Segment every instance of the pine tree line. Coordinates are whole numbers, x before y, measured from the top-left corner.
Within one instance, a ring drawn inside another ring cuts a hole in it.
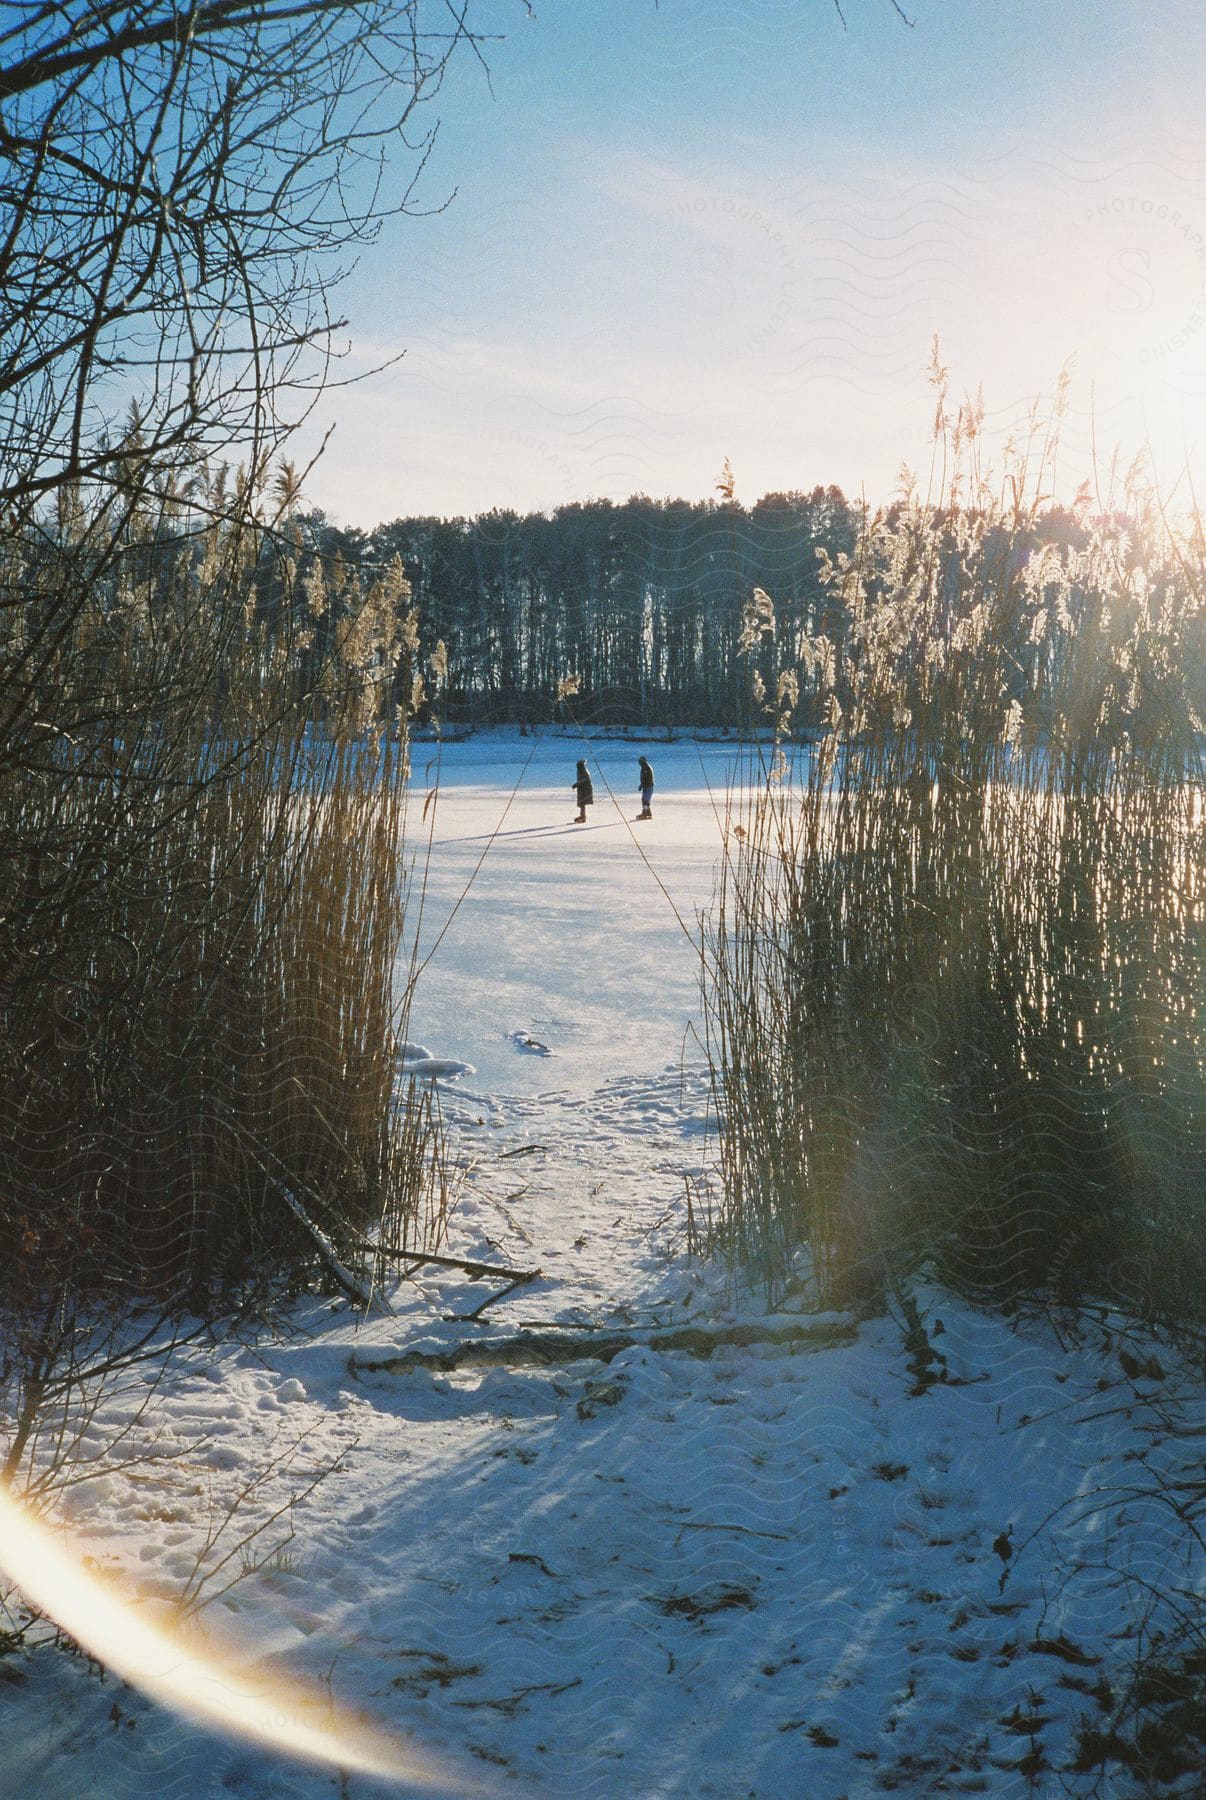
[[[794,666],[803,640],[826,626],[833,601],[819,580],[821,549],[834,556],[852,548],[862,512],[832,486],[803,493],[769,494],[748,508],[736,503],[634,497],[620,505],[603,499],[562,506],[549,515],[494,510],[471,519],[400,518],[368,532],[338,529],[317,511],[301,520],[308,550],[320,557],[331,593],[363,592],[400,557],[417,611],[424,662],[443,643],[448,660],[439,716],[448,723],[539,723],[552,717],[559,683],[575,675],[580,715],[604,723],[663,726],[698,724],[739,727],[750,722],[750,669],[739,651],[744,609],[755,586],[773,593],[778,615],[772,661]]]

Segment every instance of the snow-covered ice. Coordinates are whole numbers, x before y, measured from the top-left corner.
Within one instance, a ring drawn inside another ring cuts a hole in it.
[[[732,757],[727,747],[497,735],[442,748],[409,1061],[466,1066],[440,1100],[468,1173],[450,1229],[451,1254],[541,1273],[517,1288],[429,1265],[391,1294],[393,1314],[364,1317],[342,1302],[307,1300],[280,1327],[179,1350],[148,1411],[115,1393],[89,1431],[96,1471],[63,1497],[64,1525],[101,1570],[122,1570],[151,1605],[214,1572],[203,1617],[264,1669],[316,1685],[407,1742],[455,1759],[452,1791],[653,1800],[828,1800],[896,1794],[1124,1795],[1117,1763],[1104,1779],[1071,1770],[1080,1720],[1097,1727],[1131,1673],[1152,1590],[1200,1593],[1203,1571],[1158,1489],[1193,1467],[1206,1412],[1177,1356],[1107,1312],[1073,1321],[1020,1310],[1004,1316],[918,1283],[928,1357],[903,1316],[809,1318],[791,1295],[771,1322],[784,1341],[718,1344],[710,1356],[638,1341],[689,1325],[720,1332],[758,1314],[724,1269],[685,1257],[685,1191],[707,1159],[709,1096],[700,1039],[696,914],[710,900]],[[0,1658],[0,1794],[113,1798],[142,1793],[308,1800],[382,1790],[185,1723],[75,1657]],[[499,1343],[522,1327],[578,1332],[606,1355],[437,1366],[435,1352]],[[632,831],[638,752],[658,771],[653,822]],[[595,779],[589,825],[575,829],[570,781],[583,753]],[[435,781],[434,751],[415,748],[419,793]],[[240,1551],[240,1536],[280,1515]]]

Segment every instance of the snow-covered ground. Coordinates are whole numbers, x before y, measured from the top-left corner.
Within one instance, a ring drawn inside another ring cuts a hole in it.
[[[120,1569],[150,1609],[228,1554],[202,1623],[264,1672],[362,1713],[407,1745],[448,1759],[450,1792],[786,1800],[905,1794],[1124,1795],[1121,1772],[1074,1773],[1078,1725],[1102,1728],[1149,1631],[1170,1626],[1154,1595],[1202,1590],[1191,1542],[1161,1490],[1199,1465],[1206,1408],[1174,1355],[1114,1317],[1001,1316],[919,1285],[923,1338],[905,1316],[811,1318],[789,1299],[768,1342],[625,1348],[594,1359],[553,1344],[549,1362],[500,1355],[442,1370],[418,1356],[550,1328],[640,1336],[690,1325],[729,1337],[759,1313],[726,1272],[685,1257],[685,1186],[707,1159],[707,1085],[698,1038],[699,963],[689,932],[712,890],[732,754],[723,745],[593,742],[499,733],[443,748],[419,952],[427,956],[408,1029],[417,1049],[472,1070],[442,1084],[444,1109],[469,1170],[450,1229],[450,1252],[542,1273],[466,1321],[503,1284],[431,1267],[392,1294],[393,1315],[361,1319],[344,1304],[308,1300],[281,1326],[177,1351],[145,1413],[128,1387],[112,1395],[87,1431],[98,1474],[63,1496],[63,1525],[101,1573]],[[301,1763],[180,1719],[77,1658],[47,1653],[0,1659],[0,1794],[16,1796],[369,1796],[381,1784]],[[596,788],[587,826],[573,826],[573,762],[588,755]],[[637,750],[655,763],[654,821],[634,824]],[[429,781],[423,746],[414,755],[418,805]],[[253,1545],[238,1540],[285,1507]]]

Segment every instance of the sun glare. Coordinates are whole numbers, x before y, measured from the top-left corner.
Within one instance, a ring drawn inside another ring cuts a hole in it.
[[[485,1791],[438,1767],[433,1759],[413,1754],[383,1732],[342,1711],[295,1674],[266,1679],[181,1627],[168,1628],[147,1618],[137,1601],[92,1573],[79,1553],[0,1487],[0,1566],[35,1606],[97,1659],[147,1696],[196,1722],[250,1739],[271,1750],[353,1772],[405,1782],[427,1793],[465,1793]]]

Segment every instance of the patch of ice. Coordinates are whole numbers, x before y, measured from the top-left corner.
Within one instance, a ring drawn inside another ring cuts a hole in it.
[[[405,1073],[421,1080],[453,1080],[465,1075],[475,1074],[476,1070],[473,1065],[454,1059],[429,1056],[424,1059],[405,1064]]]

